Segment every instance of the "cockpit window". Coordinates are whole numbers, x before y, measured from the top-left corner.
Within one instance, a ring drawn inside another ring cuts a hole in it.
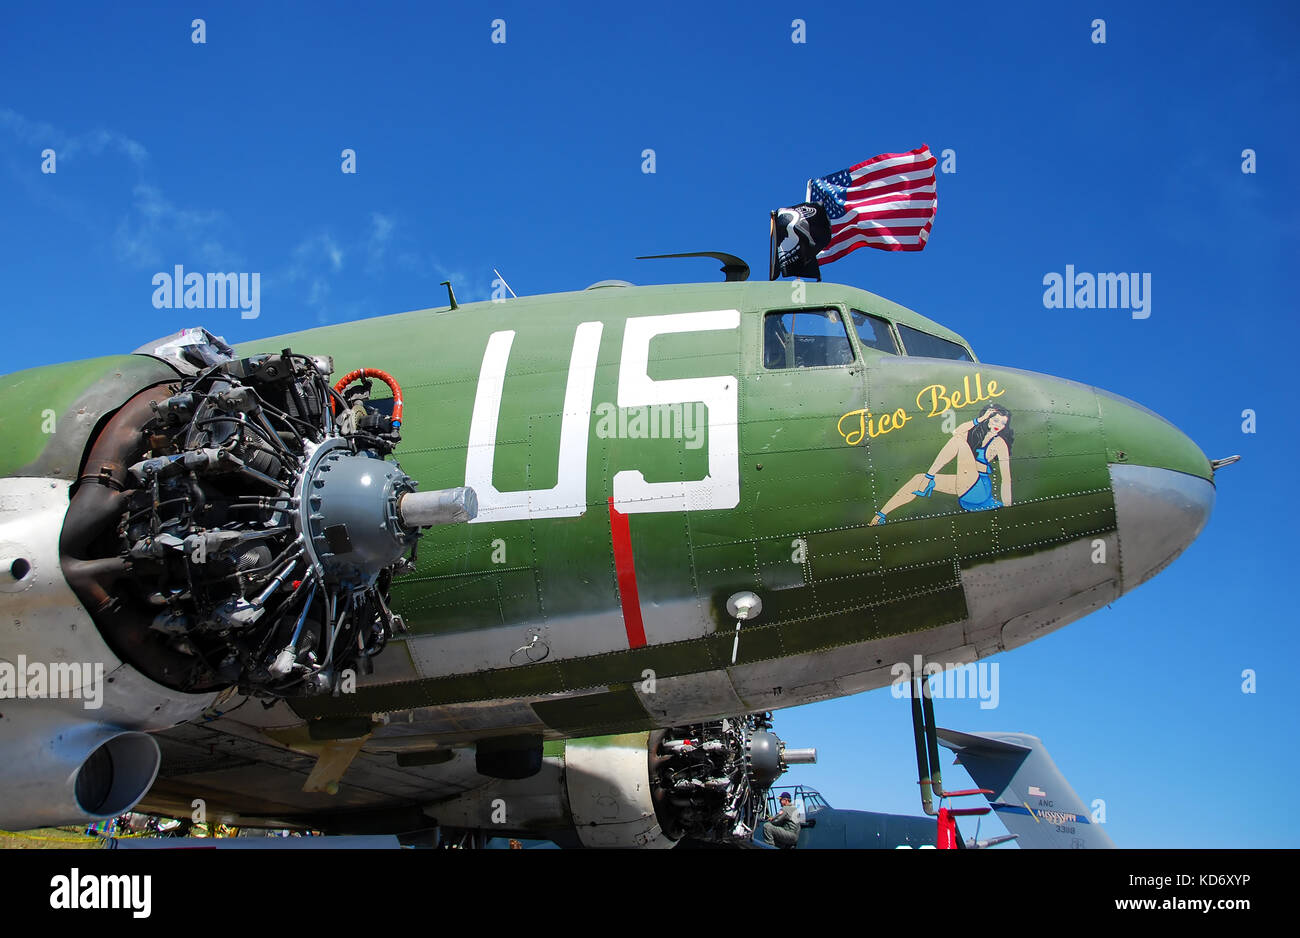
[[[911,356],[937,358],[961,361],[973,361],[969,352],[961,345],[920,331],[900,323],[898,327],[907,354]]]
[[[764,320],[764,366],[770,369],[847,365],[853,362],[853,354],[840,310],[833,308],[766,313]]]
[[[850,310],[851,317],[856,328],[859,339],[864,346],[875,349],[888,354],[898,354],[898,348],[891,332],[887,321],[878,317],[855,310]]]

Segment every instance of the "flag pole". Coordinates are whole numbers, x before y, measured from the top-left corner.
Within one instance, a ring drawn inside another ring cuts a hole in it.
[[[774,281],[776,278],[776,253],[775,230],[775,219],[777,214],[776,210],[771,210],[770,215],[769,246],[769,281]]]
[[[811,178],[806,181],[805,202],[811,203],[813,201],[812,196],[812,180]],[[818,269],[817,280],[818,283],[822,282],[822,279],[820,271],[820,263],[817,264]],[[814,247],[814,262],[816,259],[816,253]]]

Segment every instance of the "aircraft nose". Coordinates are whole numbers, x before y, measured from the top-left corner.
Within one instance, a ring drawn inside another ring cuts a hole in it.
[[[1135,403],[1099,390],[1100,400],[1116,514],[1120,555],[1121,589],[1125,593],[1156,575],[1184,551],[1205,527],[1216,499],[1211,464],[1196,444],[1170,422]]]
[[[1215,500],[1214,484],[1204,479],[1175,470],[1148,466],[1112,465],[1110,469],[1116,510],[1120,555],[1121,589],[1125,592],[1148,580],[1174,560],[1200,534],[1207,522]]]

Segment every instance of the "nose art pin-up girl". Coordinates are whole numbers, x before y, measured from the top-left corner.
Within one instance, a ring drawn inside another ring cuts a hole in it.
[[[979,511],[999,508],[1012,502],[1010,455],[1013,438],[1010,412],[998,405],[990,403],[978,418],[959,427],[937,455],[927,473],[914,475],[874,516],[871,525],[886,523],[889,512],[918,498],[927,498],[935,491],[956,496],[960,507],[967,511]],[[991,467],[997,461],[1000,484],[1000,498],[994,495]],[[955,473],[938,472],[956,460]]]

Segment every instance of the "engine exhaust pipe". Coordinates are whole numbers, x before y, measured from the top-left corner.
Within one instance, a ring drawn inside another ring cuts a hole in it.
[[[816,764],[817,760],[817,752],[816,748],[785,748],[782,753],[782,759],[784,763],[788,765],[805,764]]]
[[[409,529],[468,522],[477,516],[478,508],[477,497],[473,488],[463,486],[438,491],[409,493],[402,496],[398,504],[399,516],[403,525]]]

